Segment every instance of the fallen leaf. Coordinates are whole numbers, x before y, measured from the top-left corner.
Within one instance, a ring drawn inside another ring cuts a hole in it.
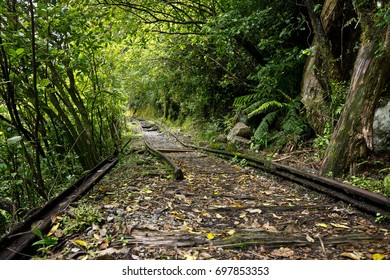
[[[235,234],[236,231],[233,229],[230,230],[226,232],[228,235],[232,235]]]
[[[49,236],[53,235],[58,228],[60,224],[58,223],[54,225],[51,229],[47,235],[48,236]]]
[[[333,227],[338,228],[349,229],[349,227],[345,225],[336,223],[330,223]]]
[[[302,211],[301,214],[305,215],[309,215],[310,214],[309,210],[305,209],[307,210]]]
[[[245,218],[246,217],[246,213],[241,213],[239,217],[241,218]]]
[[[353,252],[343,252],[340,256],[348,258],[354,260],[361,260],[361,258],[360,254]]]
[[[217,213],[216,216],[216,218],[221,219],[223,218],[223,216]]]
[[[199,259],[206,260],[211,259],[212,257],[211,255],[205,252],[203,252],[199,254]]]
[[[89,243],[88,245],[88,242],[78,239],[79,240],[75,240],[74,243],[79,246],[84,247],[88,247]]]
[[[233,205],[232,203],[232,207],[237,208],[242,208],[243,206],[242,205],[238,203],[234,203]]]
[[[277,216],[276,214],[272,213],[273,218],[280,219],[284,218],[281,216]]]
[[[107,239],[106,241],[99,245],[99,249],[102,250],[106,250],[108,248],[108,244]]]
[[[316,223],[316,225],[317,227],[328,228],[328,225],[324,223]]]
[[[207,236],[207,239],[212,240],[216,237],[214,235],[211,231]]]
[[[262,213],[262,210],[260,209],[256,209],[248,208],[246,211],[250,213],[258,213],[258,214]]]
[[[277,229],[273,226],[270,225],[268,221],[267,223],[263,225],[263,228],[269,232],[277,232]]]
[[[373,260],[383,260],[384,259],[384,255],[377,253],[378,254],[374,254],[372,257]]]
[[[307,234],[306,235],[306,240],[309,242],[314,243],[315,241],[312,237]]]
[[[277,257],[283,257],[287,258],[292,256],[296,253],[291,249],[282,247],[281,248],[273,250],[271,253],[272,256]]]

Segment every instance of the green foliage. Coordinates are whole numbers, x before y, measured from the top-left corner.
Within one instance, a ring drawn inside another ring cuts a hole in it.
[[[38,229],[34,228],[33,230],[32,228],[32,232],[37,235],[40,239],[32,244],[32,246],[40,246],[40,248],[36,251],[45,253],[47,252],[58,243],[58,238],[54,237],[44,236],[42,232]]]
[[[68,212],[68,214],[64,216],[62,222],[63,233],[66,235],[70,235],[74,233],[78,232],[94,224],[99,224],[103,218],[98,210],[94,208],[85,206],[81,204],[76,208],[71,208]]]
[[[374,192],[380,193],[387,196],[390,196],[390,186],[389,184],[385,184],[382,180],[374,179],[374,178],[355,176],[351,176],[346,182],[355,186]]]
[[[321,158],[322,158],[329,144],[332,134],[333,130],[331,127],[330,122],[326,123],[323,135],[317,135],[315,139],[314,138],[313,143],[312,145],[314,149],[315,147],[316,152],[315,156],[320,159]]]
[[[129,35],[123,33],[122,27],[128,27],[129,33],[132,29],[128,24],[119,21],[124,14],[115,12],[115,20],[113,10],[102,6],[88,5],[91,1],[77,1],[62,0],[38,3],[34,7],[35,22],[31,23],[28,1],[0,1],[0,65],[0,196],[10,198],[15,204],[21,214],[42,203],[44,198],[54,196],[72,183],[82,171],[91,167],[121,144],[121,130],[124,125],[122,115],[125,109],[126,99],[125,93],[128,89],[128,85],[124,85],[122,74],[127,70],[115,66],[122,65],[121,54],[126,46],[124,42],[116,43]],[[37,98],[34,97],[33,58],[31,39],[33,24],[35,28],[35,54],[37,86]],[[37,152],[39,156],[39,168],[35,160]],[[39,129],[35,126],[39,119]],[[43,184],[38,184],[41,176]],[[39,108],[40,116],[36,113]]]
[[[6,212],[5,211],[0,209],[0,237],[4,234],[7,228],[9,218],[6,216],[8,216]]]

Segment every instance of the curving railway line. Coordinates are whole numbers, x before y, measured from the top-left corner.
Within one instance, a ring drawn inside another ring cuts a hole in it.
[[[221,259],[236,258],[283,258],[291,256],[293,250],[302,257],[313,258],[318,254],[323,258],[331,259],[341,257],[354,258],[359,250],[372,254],[379,253],[386,258],[390,258],[390,242],[389,224],[377,225],[374,221],[376,213],[390,218],[390,198],[353,187],[328,178],[322,177],[287,166],[242,154],[204,148],[184,143],[174,135],[157,125],[140,119],[138,123],[142,129],[145,147],[151,153],[161,158],[168,163],[176,180],[169,180],[148,184],[147,192],[141,191],[142,186],[129,186],[131,191],[139,194],[136,207],[130,209],[125,200],[117,208],[122,208],[131,213],[127,216],[117,209],[118,219],[131,225],[128,230],[117,234],[131,248],[115,255],[117,259],[128,259],[135,255],[132,249],[141,247],[147,258],[158,258],[153,253],[160,247],[171,248],[164,252],[174,252],[169,258],[179,258],[182,251],[190,252]],[[39,229],[43,232],[51,226],[51,218],[54,213],[59,213],[91,189],[119,161],[115,155],[105,160],[58,197],[50,202],[0,240],[0,259],[21,259],[31,255],[31,243],[37,239],[31,232],[32,225],[39,221]],[[244,159],[249,167],[243,167],[231,162],[232,157]]]

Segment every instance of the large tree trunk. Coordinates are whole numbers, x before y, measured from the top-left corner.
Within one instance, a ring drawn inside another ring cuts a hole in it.
[[[366,11],[358,11],[362,21],[363,31],[360,48],[355,63],[348,96],[341,116],[338,122],[324,157],[321,173],[326,175],[330,174],[334,176],[340,175],[348,169],[353,173],[356,162],[360,159],[366,157],[368,151],[373,148],[372,137],[372,128],[374,113],[377,103],[386,83],[390,77],[390,25],[388,24],[380,28],[375,22],[367,18],[370,13]]]
[[[343,25],[344,17],[342,3],[338,0],[325,0],[320,16],[314,10],[314,4],[312,0],[305,0],[315,36],[312,43],[313,51],[307,61],[305,67],[301,85],[302,101],[305,107],[309,124],[317,134],[322,135],[326,124],[333,121],[332,113],[330,104],[332,92],[331,82],[338,82],[342,80],[342,59],[336,60],[339,57],[343,57],[343,53],[342,41],[346,38],[343,38]],[[335,29],[341,34],[335,34]]]

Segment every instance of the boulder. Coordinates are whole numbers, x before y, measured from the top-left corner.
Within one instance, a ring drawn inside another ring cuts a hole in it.
[[[241,137],[246,139],[250,139],[253,134],[252,135],[252,130],[248,126],[241,122],[238,122],[231,130],[228,135],[227,138],[228,141],[232,141],[233,139],[237,137]]]
[[[375,112],[373,126],[373,142],[374,150],[379,151],[386,150],[390,145],[390,100],[385,106],[377,108]]]

